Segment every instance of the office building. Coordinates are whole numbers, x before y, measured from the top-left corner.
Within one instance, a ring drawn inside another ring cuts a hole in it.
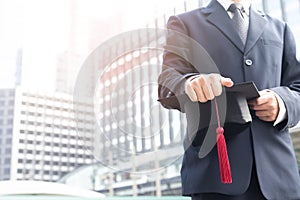
[[[11,169],[12,148],[13,131],[14,109],[15,109],[14,105],[15,101],[15,90],[13,89],[1,89],[0,92],[0,180],[6,180],[10,179],[11,175],[10,171]]]
[[[34,180],[55,181],[65,174],[75,169],[80,166],[92,163],[93,159],[92,153],[94,144],[93,136],[94,130],[94,121],[92,116],[93,112],[91,104],[84,102],[79,102],[73,103],[72,96],[60,93],[51,94],[47,94],[27,91],[21,88],[1,90],[0,94],[0,112],[1,116],[0,121],[1,145],[0,147],[1,151],[0,180]]]

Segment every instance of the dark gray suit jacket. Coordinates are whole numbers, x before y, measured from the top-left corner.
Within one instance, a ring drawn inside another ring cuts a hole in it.
[[[216,147],[205,157],[199,160],[198,153],[201,145],[190,145],[189,136],[185,142],[185,152],[181,171],[183,194],[188,195],[195,193],[219,193],[233,195],[242,194],[247,190],[250,180],[253,163],[255,164],[261,189],[267,199],[300,199],[300,184],[297,164],[288,128],[294,126],[300,119],[300,65],[296,58],[295,42],[288,26],[282,22],[262,13],[257,12],[250,8],[250,22],[247,42],[244,49],[241,39],[235,31],[230,18],[224,9],[217,1],[213,0],[207,7],[195,10],[176,16],[171,16],[166,27],[186,35],[204,47],[216,64],[221,75],[225,77],[230,77],[235,83],[253,81],[257,86],[259,90],[270,89],[276,92],[283,100],[287,110],[288,118],[274,127],[272,123],[262,121],[254,116],[251,127],[227,140],[227,145],[233,180],[233,184],[221,184],[220,179]],[[183,39],[177,37],[170,31],[167,38],[166,50],[164,54],[162,71],[159,78],[159,97],[164,98],[184,94],[184,81],[193,74],[216,72],[216,69],[207,69],[201,61],[193,45]],[[163,106],[170,108],[175,108],[188,113],[192,104],[187,97],[175,103]],[[188,118],[188,126],[193,123]]]

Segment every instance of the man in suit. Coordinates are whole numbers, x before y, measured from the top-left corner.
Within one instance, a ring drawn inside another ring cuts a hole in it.
[[[185,152],[181,172],[183,195],[191,196],[193,200],[208,199],[214,200],[223,199],[233,200],[258,199],[287,200],[300,199],[300,183],[297,164],[288,128],[293,127],[300,119],[300,65],[296,58],[296,50],[294,38],[287,24],[260,12],[256,12],[251,6],[251,0],[212,0],[208,6],[175,16],[171,16],[166,27],[170,30],[167,36],[166,49],[164,53],[162,71],[159,78],[159,98],[186,96],[185,100],[178,99],[171,104],[162,104],[167,108],[177,108],[188,115],[191,109],[184,109],[195,104],[204,104],[211,101],[222,93],[222,88],[231,86],[238,83],[253,81],[260,91],[260,97],[248,102],[252,117],[251,126],[240,133],[227,139],[228,155],[232,172],[232,184],[224,184],[220,182],[216,148],[203,158],[197,157],[201,145],[194,145],[192,141],[185,141]],[[197,57],[197,52],[190,43],[180,37],[174,36],[174,32],[185,35],[202,46],[216,63],[218,71],[207,69]],[[236,3],[243,20],[243,24],[246,28],[243,34],[234,24],[233,19],[236,12],[230,8],[232,3]],[[196,137],[203,133],[199,130]],[[192,123],[188,122],[188,127]]]

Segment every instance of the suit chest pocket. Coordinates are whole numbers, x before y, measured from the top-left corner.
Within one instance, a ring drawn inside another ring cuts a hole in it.
[[[275,87],[280,85],[281,79],[281,70],[283,51],[283,43],[279,41],[274,38],[270,38],[261,37],[256,45],[252,50],[248,57],[252,57],[255,63],[246,69],[247,76],[252,77],[248,80],[256,80],[257,83],[261,83],[261,88],[270,88]]]
[[[261,41],[263,45],[265,45],[275,47],[282,49],[283,49],[283,43],[279,41],[270,39],[262,38],[261,37]]]

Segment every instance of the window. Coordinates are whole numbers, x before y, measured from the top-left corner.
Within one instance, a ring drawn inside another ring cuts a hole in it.
[[[3,91],[0,91],[0,97],[4,97],[5,95],[5,91],[1,90]]]
[[[6,140],[6,144],[11,144],[12,143],[12,139],[11,138],[7,138]]]
[[[45,166],[46,165],[50,165],[50,161],[44,161]]]
[[[13,106],[14,104],[14,100],[10,100],[9,103],[10,106]]]
[[[11,152],[11,148],[7,148],[6,150],[5,148],[5,153],[8,154],[12,153]]]
[[[11,135],[12,134],[12,130],[13,129],[9,128],[7,129],[6,130],[6,134]]]
[[[4,161],[4,164],[10,164],[10,158],[6,158]]]
[[[7,122],[8,125],[12,125],[13,123],[13,119],[8,119]]]
[[[9,90],[9,94],[10,96],[14,96],[14,90],[10,91]]]
[[[9,168],[5,168],[4,171],[4,175],[9,175],[10,173],[10,169]]]
[[[8,115],[11,115],[9,116],[13,115],[13,111],[14,113],[13,109],[9,109],[11,110],[8,110]]]

